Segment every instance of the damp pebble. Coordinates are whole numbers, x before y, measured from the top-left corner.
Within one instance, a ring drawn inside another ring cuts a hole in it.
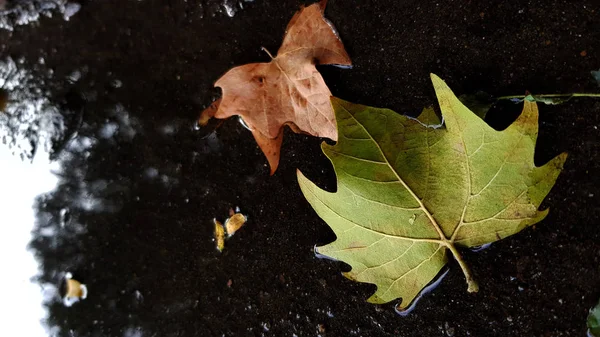
[[[323,334],[326,332],[325,325],[323,324],[318,324],[317,330],[318,328],[318,333]]]
[[[447,337],[453,337],[455,334],[455,328],[450,326],[448,322],[445,322],[444,325],[444,329]]]
[[[113,88],[117,89],[122,87],[122,81],[121,81],[117,79],[114,79],[110,82],[110,86]]]

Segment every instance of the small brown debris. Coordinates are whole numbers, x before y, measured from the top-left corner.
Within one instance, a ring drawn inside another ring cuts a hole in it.
[[[587,52],[588,51],[584,50],[580,52],[580,56],[584,57],[587,56]]]
[[[5,90],[1,88],[0,89],[0,112],[3,112],[8,104],[8,98],[9,100],[8,91]]]
[[[319,324],[318,325],[318,331],[321,335],[322,334],[326,332],[325,325],[321,323]]]
[[[227,287],[230,288],[231,288],[233,282],[232,279],[229,279],[227,282]]]

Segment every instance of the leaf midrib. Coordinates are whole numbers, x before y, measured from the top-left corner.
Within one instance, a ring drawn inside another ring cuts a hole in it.
[[[521,133],[519,138],[515,143],[508,153],[506,153],[502,163],[499,167],[494,175],[486,185],[477,193],[473,195],[472,186],[472,177],[470,173],[470,156],[467,152],[466,144],[464,140],[462,129],[459,132],[464,151],[464,154],[467,170],[469,193],[459,222],[453,231],[450,241],[454,243],[455,242],[460,230],[464,225],[469,224],[483,222],[494,219],[500,214],[505,211],[517,200],[525,193],[528,191],[526,187],[514,200],[509,203],[502,209],[497,212],[493,216],[475,221],[467,222],[465,219],[466,212],[473,197],[479,195],[490,186],[500,173],[508,160],[515,152],[525,135],[524,133]],[[522,220],[528,218],[522,218],[520,219],[506,219],[509,220]],[[486,142],[482,142],[482,146],[484,146]],[[484,130],[485,133],[488,130]]]
[[[290,84],[295,90],[299,92],[309,105],[328,121],[329,124],[332,124],[332,121],[328,118],[326,114],[324,113],[308,99],[308,97],[302,94],[298,87],[298,85],[294,82],[299,82],[291,79],[286,72],[280,65],[277,59],[281,56],[278,55],[270,61],[275,64],[279,71],[283,74]],[[307,118],[308,123],[310,127],[313,131],[319,127],[315,128],[312,123],[312,118]],[[285,122],[294,122],[293,120],[289,120]],[[329,89],[326,85],[325,87],[329,92]],[[313,64],[313,66],[316,71],[316,68]],[[328,95],[331,95],[330,91]],[[294,109],[294,113],[297,111]],[[320,134],[316,136],[321,136]],[[290,96],[291,98],[291,93]]]
[[[419,242],[436,243],[441,244],[441,241],[436,239],[419,238],[415,238],[397,235],[393,235],[370,228],[357,223],[343,216],[328,205],[323,202],[311,189],[305,189],[314,196],[316,200],[318,200],[332,212],[340,218],[352,223],[355,227],[359,227],[365,230],[385,237],[406,240],[408,241]]]
[[[357,119],[354,116],[348,109],[342,105],[340,106],[366,133],[369,137],[375,144],[378,150],[381,154],[386,164],[391,170],[402,185],[418,203],[420,208],[425,214],[438,234],[439,240],[432,239],[441,245],[449,246],[451,243],[445,235],[437,222],[433,217],[429,211],[425,206],[421,200],[400,176],[393,166],[390,163],[385,153],[377,141],[373,137],[363,124]]]
[[[439,225],[422,201],[400,176],[393,166],[391,164],[380,145],[362,123],[345,107],[341,104],[338,104],[339,108],[344,110],[366,133],[375,144],[378,150],[381,154],[386,164],[392,171],[398,180],[417,202],[421,210],[423,211],[438,234],[439,239],[431,239],[431,241],[436,243],[439,245],[438,250],[445,248],[451,251],[454,258],[461,268],[467,282],[469,292],[478,292],[479,287],[473,277],[469,268],[454,244],[451,239],[447,238]],[[423,262],[428,260],[427,258]]]

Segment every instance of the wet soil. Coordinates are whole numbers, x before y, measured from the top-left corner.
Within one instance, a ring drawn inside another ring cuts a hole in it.
[[[540,106],[540,132],[536,160],[540,165],[564,150],[570,152],[566,167],[543,206],[552,208],[548,217],[539,224],[478,253],[464,253],[480,285],[480,293],[468,294],[461,270],[454,262],[439,288],[424,296],[410,316],[402,317],[393,312],[393,304],[377,306],[364,302],[374,290],[372,285],[354,283],[341,276],[344,264],[315,258],[312,246],[333,241],[334,235],[303,198],[294,177],[297,168],[326,189],[336,189],[332,167],[319,150],[321,140],[286,132],[280,169],[270,178],[265,160],[249,132],[234,120],[227,121],[213,134],[193,128],[198,113],[218,94],[211,84],[233,65],[269,60],[260,47],[276,52],[288,20],[303,2],[292,0],[243,2],[244,8],[230,18],[225,11],[208,11],[219,2],[189,0],[87,1],[69,21],[57,16],[0,33],[0,56],[21,60],[20,65],[41,74],[52,70],[52,79],[43,83],[66,120],[66,131],[52,143],[53,156],[63,164],[58,189],[39,198],[37,205],[38,218],[31,246],[41,265],[40,283],[59,283],[64,271],[70,271],[91,290],[89,298],[68,308],[59,301],[50,303],[48,326],[60,328],[60,336],[584,336],[587,312],[600,298],[600,205],[599,151],[600,101],[577,98],[561,106]],[[335,96],[412,115],[435,102],[428,73],[437,73],[459,94],[483,90],[495,96],[525,93],[599,92],[589,72],[600,68],[600,15],[597,1],[475,1],[425,0],[354,2],[330,0],[325,14],[336,26],[354,62],[354,69],[321,68]],[[218,253],[212,240],[212,217],[223,219],[235,205],[249,215],[249,223],[228,242],[224,253]],[[519,112],[519,106],[508,103],[495,106],[487,120],[498,129],[509,124]]]

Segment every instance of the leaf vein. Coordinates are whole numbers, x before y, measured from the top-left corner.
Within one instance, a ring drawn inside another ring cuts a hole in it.
[[[405,276],[421,267],[423,264],[431,260],[439,251],[444,246],[440,244],[440,245],[435,251],[429,258],[425,259],[416,266],[403,274],[391,283],[383,294],[384,297],[396,283],[405,277]]]
[[[356,273],[356,277],[359,277],[361,275],[365,272],[369,270],[380,268],[383,268],[384,266],[394,262],[400,259],[405,255],[407,254],[410,249],[414,246],[415,242],[413,241],[407,248],[406,250],[396,257],[380,265],[375,266],[371,267],[366,267],[357,274]]]

